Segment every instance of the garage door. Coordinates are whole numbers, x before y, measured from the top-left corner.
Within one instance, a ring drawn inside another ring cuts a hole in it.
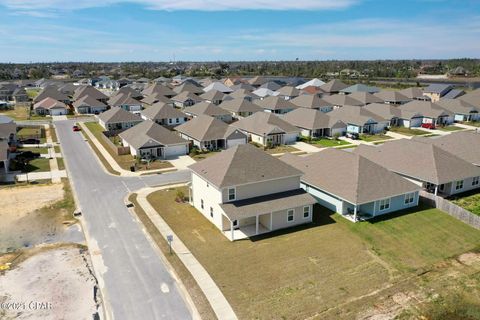
[[[227,140],[227,149],[237,145],[244,144],[246,143],[246,140],[244,139],[229,139],[231,140]]]

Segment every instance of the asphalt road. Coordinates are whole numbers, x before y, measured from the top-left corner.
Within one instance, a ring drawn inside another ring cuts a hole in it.
[[[84,219],[92,256],[104,264],[95,272],[100,275],[99,280],[107,311],[116,319],[191,319],[192,315],[175,281],[143,232],[140,226],[125,206],[124,199],[128,193],[146,186],[152,186],[188,180],[189,175],[187,171],[140,177],[117,177],[105,173],[81,133],[72,131],[73,121],[55,121],[57,133],[68,168],[70,180],[74,187]]]

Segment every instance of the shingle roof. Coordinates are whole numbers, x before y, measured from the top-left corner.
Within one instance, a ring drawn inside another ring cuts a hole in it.
[[[252,92],[254,94],[259,97],[263,98],[269,96],[275,96],[279,93],[266,88],[260,88]]]
[[[163,96],[173,96],[177,94],[173,90],[166,86],[156,83],[150,85],[142,91],[142,94],[146,96],[154,94],[159,94]]]
[[[346,127],[346,124],[336,119],[332,119],[329,115],[320,111],[313,109],[299,108],[288,113],[282,116],[282,119],[295,126],[301,128],[312,130],[336,127]]]
[[[185,82],[181,85],[173,88],[173,91],[178,94],[184,92],[190,92],[196,94],[201,94],[204,92],[202,88],[193,84],[189,82]]]
[[[376,93],[380,91],[380,89],[376,87],[370,86],[368,86],[364,84],[356,84],[349,87],[343,89],[339,92],[348,93],[361,92]]]
[[[0,140],[0,161],[3,161],[8,160],[8,154],[9,146],[6,140]]]
[[[279,94],[279,96],[298,97],[300,93],[300,90],[292,86],[284,86],[277,90],[277,91]]]
[[[238,130],[222,121],[212,117],[205,115],[199,115],[191,120],[176,127],[173,129],[184,134],[198,141],[209,141],[213,140],[224,139],[228,137],[236,131]],[[237,134],[242,134],[238,132]]]
[[[480,176],[480,168],[475,166],[448,152],[432,144],[427,144],[413,140],[399,139],[374,147],[363,145],[358,146],[353,152],[361,155],[387,168],[392,171],[409,177],[439,185],[476,176]]]
[[[474,106],[464,101],[456,99],[444,99],[444,98],[436,102],[436,104],[449,111],[456,114],[462,114],[467,115],[471,113],[472,112],[479,112],[480,110]]]
[[[175,133],[152,121],[146,120],[132,127],[127,130],[120,133],[119,136],[128,142],[128,144],[137,149],[143,147],[151,147],[161,145],[166,146],[180,144],[187,144],[188,142],[180,137]]]
[[[56,100],[52,98],[48,97],[34,104],[33,109],[43,108],[44,109],[48,109],[63,108],[67,109],[67,106],[62,102]]]
[[[365,105],[372,103],[380,103],[384,102],[383,100],[376,96],[370,93],[366,92],[355,92],[350,94],[349,93],[348,97],[352,98],[361,102]]]
[[[130,94],[126,94],[120,93],[122,94],[117,94],[117,95],[113,97],[108,100],[108,104],[111,106],[116,106],[135,105],[141,105],[141,103],[137,100],[133,99]]]
[[[252,133],[263,136],[263,135],[275,132],[296,133],[300,132],[300,130],[286,121],[271,113],[263,112],[257,112],[246,118],[240,120],[232,124],[234,126],[238,128],[247,132]]]
[[[425,87],[424,92],[429,93],[434,93],[442,95],[446,94],[449,91],[453,88],[453,86],[448,84],[431,84],[426,88]]]
[[[233,92],[233,90],[222,83],[220,82],[214,82],[212,83],[203,89],[204,92],[208,92],[212,90],[215,90],[224,93],[228,93]]]
[[[458,98],[460,100],[468,103],[475,106],[476,107],[480,108],[480,91],[478,90],[472,92],[462,96]]]
[[[253,102],[262,108],[268,110],[274,110],[293,109],[297,109],[298,107],[290,101],[278,96],[270,96],[260,100],[256,100]]]
[[[310,86],[315,87],[320,87],[325,84],[325,82],[317,78],[315,78],[311,80],[302,84],[297,86],[296,88],[299,89],[303,89]]]
[[[353,204],[363,204],[382,199],[420,190],[420,187],[390,171],[378,164],[354,153],[330,148],[313,154],[306,157],[302,157],[291,155],[279,158],[305,173],[301,178],[301,181],[314,187],[345,200]]]
[[[0,125],[0,141],[3,139],[8,139],[12,133],[13,134],[16,133],[17,126],[15,122],[11,121],[12,122],[1,122]]]
[[[354,98],[349,95],[341,94],[334,94],[336,95],[327,96],[323,98],[326,102],[330,103],[330,105],[335,106],[343,106],[347,105],[354,106],[363,106],[364,104],[363,102],[358,100]]]
[[[141,111],[141,114],[148,119],[155,121],[156,120],[166,119],[173,118],[184,118],[186,115],[179,110],[169,105],[165,104],[161,102],[158,102],[153,105]]]
[[[403,103],[408,102],[412,100],[412,98],[410,98],[398,91],[397,91],[384,90],[374,94],[374,96],[375,96],[383,101],[387,102],[391,102],[398,103],[398,102]]]
[[[214,101],[219,101],[223,100],[227,98],[228,100],[228,95],[214,89],[211,90],[206,92],[200,95],[199,97],[205,100]]]
[[[350,106],[344,106],[334,110],[329,113],[329,115],[331,118],[339,120],[347,124],[352,124],[362,126],[366,123],[371,119],[377,122],[389,120],[371,112],[364,107]]]
[[[155,93],[153,94],[148,96],[141,100],[143,103],[151,105],[158,102],[167,103],[171,103],[171,100],[160,93]]]
[[[200,102],[191,107],[188,108],[184,111],[195,116],[202,115],[207,115],[213,117],[225,116],[230,115],[230,112],[218,106],[211,103],[205,102]]]
[[[448,93],[443,96],[443,98],[448,99],[454,99],[460,97],[466,93],[462,90],[457,89],[453,89],[448,92]]]
[[[237,98],[230,100],[224,101],[218,106],[220,107],[231,112],[236,112],[234,113],[243,112],[251,112],[253,113],[261,111],[263,112],[263,109],[257,105],[242,98]]]
[[[63,93],[58,90],[58,87],[54,86],[48,86],[50,87],[46,87],[34,98],[33,102],[39,102],[45,99],[46,98],[52,98],[59,101],[65,101],[69,100],[69,97]]]
[[[295,176],[299,176],[303,173],[278,159],[249,144],[244,144],[233,147],[213,156],[194,164],[189,167],[192,171],[199,175],[212,184],[219,188],[259,182],[278,179]]]
[[[190,99],[196,102],[201,102],[203,99],[191,92],[187,91],[184,91],[171,98],[172,101],[184,102]]]
[[[339,80],[335,79],[328,82],[321,86],[320,87],[323,91],[329,93],[333,93],[338,92],[348,87],[349,86],[345,84]]]
[[[132,122],[138,121],[139,122],[143,120],[137,115],[127,111],[119,107],[112,107],[112,108],[104,112],[99,115],[98,116],[99,119],[106,123]]]
[[[314,109],[328,106],[332,105],[328,102],[320,98],[318,95],[314,94],[303,94],[289,101],[298,107],[307,108],[312,108]]]
[[[372,103],[362,108],[382,118],[387,119],[397,118],[404,119],[410,119],[420,117],[422,117],[422,114],[417,112],[412,112],[400,109],[396,106],[386,104]]]
[[[81,86],[76,90],[73,96],[73,100],[75,100],[79,99],[85,95],[89,95],[98,100],[102,100],[110,98],[95,88],[91,86]]]
[[[427,98],[424,94],[423,90],[421,88],[413,87],[411,88],[409,88],[398,91],[401,94],[411,99],[425,99]]]
[[[86,95],[81,98],[77,100],[73,103],[73,106],[76,108],[88,106],[86,107],[106,107],[106,105],[104,103],[97,100],[91,96],[87,95]]]
[[[414,100],[406,104],[397,107],[403,110],[412,112],[416,112],[420,113],[426,117],[437,118],[441,116],[452,116],[453,114],[439,105],[428,101],[422,101]]]
[[[262,88],[270,90],[275,91],[279,90],[282,86],[276,82],[272,81],[270,81],[261,85],[260,88]]]

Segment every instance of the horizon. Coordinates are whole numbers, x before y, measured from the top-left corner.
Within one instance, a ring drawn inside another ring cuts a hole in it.
[[[388,60],[443,60],[467,58],[477,59],[480,49],[480,6],[477,0],[454,1],[438,0],[408,0],[400,2],[387,2],[379,0],[301,0],[294,2],[277,3],[271,0],[257,1],[232,1],[227,4],[217,0],[204,0],[172,3],[162,0],[107,0],[101,3],[89,0],[77,3],[71,0],[0,0],[0,10],[6,13],[0,23],[0,33],[3,37],[0,53],[1,63],[62,63],[71,62],[84,63],[168,62],[172,61],[193,62],[243,62],[305,61],[365,61]]]

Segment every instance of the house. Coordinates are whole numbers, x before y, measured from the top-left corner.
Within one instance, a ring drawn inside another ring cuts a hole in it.
[[[247,100],[251,102],[256,99],[259,99],[259,97],[250,91],[246,89],[237,89],[228,96],[233,99],[241,98]]]
[[[300,90],[292,86],[286,86],[282,87],[276,91],[278,94],[277,96],[282,98],[286,100],[290,100],[299,96],[300,94]]]
[[[421,88],[415,87],[411,87],[413,88],[409,88],[398,91],[401,94],[412,100],[428,101],[432,101],[431,100],[429,97],[425,96],[423,91]]]
[[[164,96],[163,94],[159,93],[154,93],[152,94],[147,96],[140,101],[144,104],[151,105],[153,105],[159,102],[166,104],[171,104],[173,105],[170,99]]]
[[[234,92],[240,90],[244,90],[248,92],[251,92],[255,90],[256,88],[248,83],[239,83],[241,84],[237,84],[230,87]]]
[[[251,93],[253,94],[258,97],[260,98],[258,99],[263,99],[269,96],[277,96],[278,94],[279,93],[266,88],[260,88],[255,90]]]
[[[228,123],[232,121],[232,116],[230,112],[212,103],[204,102],[196,103],[195,105],[184,110],[185,114],[192,117],[196,117],[200,115],[206,115]]]
[[[320,87],[308,86],[301,90],[301,96],[302,94],[313,95],[317,95],[320,97],[324,96],[322,95],[326,95],[325,93]]]
[[[78,86],[72,83],[66,83],[57,86],[59,91],[63,93],[68,96],[73,96],[74,93]]]
[[[480,121],[480,116],[479,112],[480,108],[478,108],[464,101],[456,99],[447,99],[443,98],[436,103],[436,104],[447,110],[454,114],[454,122],[475,121]]]
[[[136,114],[127,111],[119,107],[112,107],[112,108],[104,112],[97,116],[99,123],[104,129],[108,131],[113,130],[124,130],[132,127],[141,122],[142,122],[142,118]]]
[[[122,87],[117,91],[113,97],[120,94],[129,95],[130,95],[132,99],[139,100],[143,99],[143,94],[136,90],[130,87]]]
[[[261,85],[260,88],[267,89],[272,91],[276,91],[280,89],[282,86],[282,85],[274,81],[268,81]]]
[[[457,66],[449,71],[449,75],[454,76],[466,76],[468,75],[468,71],[466,69],[461,66]]]
[[[330,112],[329,115],[332,119],[341,121],[347,125],[347,133],[370,134],[382,133],[389,124],[389,120],[375,114],[369,111],[363,107],[351,106],[343,106],[342,108],[336,109]]]
[[[127,111],[138,114],[141,112],[142,108],[142,103],[137,100],[133,98],[132,97],[130,93],[126,94],[127,93],[122,93],[116,95],[108,100],[108,104],[112,107],[119,107]]]
[[[254,103],[258,105],[259,107],[263,108],[265,112],[273,113],[278,114],[283,114],[291,111],[298,108],[298,106],[287,100],[278,96],[270,96],[260,100],[256,100]]]
[[[189,142],[183,139],[173,132],[150,120],[146,120],[120,133],[119,136],[122,140],[123,145],[130,148],[130,152],[132,156],[140,158],[153,159],[168,159],[188,154],[189,148]]]
[[[153,83],[147,87],[142,91],[142,95],[145,96],[150,96],[155,94],[163,96],[167,98],[170,98],[176,95],[177,95],[177,93],[173,91],[173,90],[166,86],[158,83]]]
[[[468,103],[478,108],[480,108],[480,89],[478,89],[476,90],[471,92],[458,98],[458,100],[460,100]]]
[[[444,99],[455,99],[460,97],[464,95],[465,93],[465,91],[457,89],[452,89],[446,94],[441,98]]]
[[[213,90],[218,91],[225,94],[228,94],[234,91],[234,90],[228,87],[224,84],[220,82],[213,82],[207,86],[203,89],[204,92],[208,92]]]
[[[383,103],[384,101],[380,98],[375,95],[368,92],[367,92],[357,91],[359,92],[354,92],[348,95],[349,98],[353,98],[354,99],[361,102],[363,105],[367,105],[373,103]]]
[[[391,105],[401,105],[410,102],[412,99],[404,95],[398,91],[396,91],[384,90],[374,94],[374,96],[380,99],[381,101],[377,103],[383,103]]]
[[[179,94],[171,98],[171,100],[175,106],[183,109],[184,108],[192,106],[197,103],[198,103],[204,100],[195,94],[187,91],[184,91]]]
[[[320,87],[325,84],[325,82],[317,78],[315,78],[311,80],[297,86],[296,88],[302,90],[308,87]]]
[[[0,84],[0,100],[5,101],[13,101],[14,99],[14,93],[17,88],[18,90],[18,85],[17,85],[13,83],[2,83],[4,84]]]
[[[248,83],[252,86],[257,88],[264,84],[265,83],[269,81],[264,77],[260,76],[257,76],[253,78],[249,80],[248,79]]]
[[[247,117],[251,115],[256,112],[263,112],[263,109],[257,105],[251,102],[247,99],[239,98],[234,98],[236,99],[228,100],[223,102],[219,105],[223,110],[227,110],[231,114],[233,118],[238,119],[242,119]],[[231,94],[233,95],[235,93],[235,92]]]
[[[424,95],[430,98],[431,102],[436,102],[454,88],[452,87],[454,86],[447,84],[431,84],[425,89],[424,90]]]
[[[351,86],[350,86],[339,91],[340,93],[345,94],[350,94],[358,92],[361,92],[373,94],[381,91],[380,90],[380,89],[376,87],[368,86],[364,84],[356,84]]]
[[[105,80],[101,80],[95,83],[95,87],[101,89],[106,89],[114,91],[118,90],[120,87],[120,85],[118,81],[110,79],[103,79]]]
[[[109,98],[109,97],[95,88],[91,86],[82,86],[75,90],[73,97],[74,101],[78,100],[83,97],[83,96],[88,95],[92,97],[97,100],[102,101],[100,102],[106,103]]]
[[[13,98],[16,104],[22,104],[27,103],[29,102],[29,98],[25,88],[18,88],[14,90],[13,94]]]
[[[201,94],[199,97],[209,103],[216,104],[214,105],[218,105],[221,103],[226,100],[231,99],[229,96],[221,92],[214,89]]]
[[[416,127],[420,127],[422,123],[423,119],[423,115],[420,113],[403,110],[394,105],[374,103],[363,107],[366,110],[380,117],[389,121],[388,126],[393,127],[404,127],[409,128]]]
[[[353,152],[365,157],[394,172],[406,178],[430,192],[444,196],[448,196],[470,190],[479,188],[480,168],[433,144],[404,139],[400,139],[376,146],[359,145]]]
[[[189,92],[198,95],[204,93],[203,89],[199,86],[195,85],[190,82],[186,82],[174,88],[173,89],[173,90],[177,95],[183,92]]]
[[[62,102],[56,100],[52,98],[48,97],[34,104],[33,109],[36,115],[49,115],[53,116],[62,115],[66,115],[68,112],[68,108],[66,104]]]
[[[190,204],[196,208],[202,215],[212,223],[228,238],[232,241],[239,239],[311,222],[313,213],[312,206],[316,202],[314,198],[300,188],[300,178],[302,172],[253,146],[248,145],[239,145],[190,166],[192,178],[189,193]]]
[[[319,97],[318,95],[314,94],[303,94],[289,101],[298,107],[318,110],[322,112],[328,112],[332,110],[333,110],[333,106],[328,102]]]
[[[336,94],[332,95],[323,97],[323,100],[330,104],[333,108],[339,108],[347,105],[352,106],[362,106],[365,104],[364,103],[354,98],[349,95],[339,94]]]
[[[348,87],[350,87],[339,80],[335,79],[334,79],[320,86],[320,89],[325,93],[323,94],[327,96],[330,95],[337,94],[342,90]]]
[[[450,134],[433,138],[421,137],[414,137],[413,139],[420,142],[432,144],[474,165],[480,167],[480,134],[472,131],[460,131],[458,132],[453,132]]]
[[[426,101],[414,100],[406,104],[398,106],[402,110],[422,114],[423,116],[422,124],[430,124],[435,126],[440,125],[447,125],[453,123],[454,119],[453,113],[445,109],[438,104]]]
[[[227,149],[239,144],[243,144],[247,143],[247,136],[241,132],[238,128],[233,127],[218,119],[205,115],[200,115],[185,123],[174,128],[174,130],[178,131],[181,137],[192,142],[192,144],[201,150],[208,150]]]
[[[58,87],[54,86],[48,86],[43,89],[33,100],[34,103],[37,103],[47,98],[51,98],[55,100],[59,101],[65,104],[69,104],[70,102],[70,98],[66,95],[58,90]]]
[[[261,112],[256,112],[250,116],[231,124],[245,133],[252,142],[265,146],[273,146],[285,144],[291,144],[295,142],[301,130],[275,115],[271,113]]]
[[[74,107],[76,113],[81,114],[97,114],[106,110],[107,109],[107,105],[100,101],[88,95],[86,95],[81,98],[73,103],[73,107]]]
[[[333,119],[327,114],[315,109],[299,108],[282,116],[281,118],[301,130],[300,134],[305,137],[317,138],[320,137],[331,137],[344,135],[346,131],[346,124],[339,120]]]
[[[17,126],[15,122],[9,117],[2,115],[0,115],[0,140],[3,141],[7,142],[8,146],[12,146],[16,145],[17,139],[16,134],[17,130]]]
[[[330,210],[336,212],[352,221],[365,220],[378,216],[413,207],[418,206],[420,187],[374,162],[358,154],[337,149],[329,148],[305,157],[290,154],[280,157],[283,161],[303,172],[301,179],[301,187],[311,195],[315,197],[318,203]]]
[[[158,124],[171,128],[177,125],[183,124],[188,120],[186,114],[175,108],[170,105],[159,102],[141,111],[140,114],[141,118],[145,120],[150,120]]]

